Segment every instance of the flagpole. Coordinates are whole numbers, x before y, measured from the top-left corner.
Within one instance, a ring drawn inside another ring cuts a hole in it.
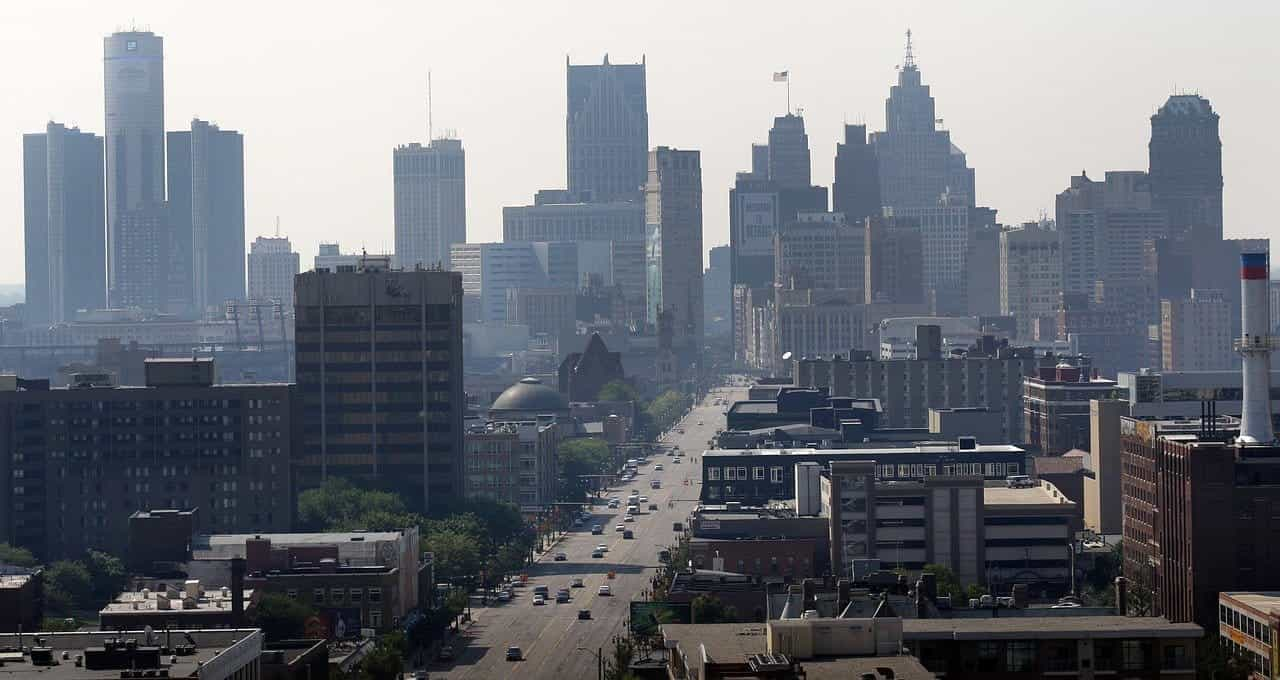
[[[790,115],[792,110],[791,107],[791,93],[790,82],[789,69],[786,78],[787,107],[787,114]]]

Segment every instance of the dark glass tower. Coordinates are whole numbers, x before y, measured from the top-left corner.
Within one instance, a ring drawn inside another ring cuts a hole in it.
[[[648,130],[645,64],[610,64],[606,55],[601,65],[573,65],[567,63],[567,117],[566,128],[567,146],[568,190],[578,201],[589,202],[624,200],[638,200],[643,193],[648,171]]]
[[[867,143],[865,125],[845,125],[845,141],[837,145],[832,191],[833,211],[844,213],[848,222],[853,223],[881,213],[881,203],[877,160],[874,151]]]
[[[1149,171],[1153,201],[1157,207],[1168,212],[1171,235],[1175,238],[1189,238],[1198,243],[1219,242],[1223,236],[1223,189],[1221,143],[1219,135],[1219,118],[1208,100],[1197,95],[1172,95],[1151,119],[1151,137],[1149,145]]]

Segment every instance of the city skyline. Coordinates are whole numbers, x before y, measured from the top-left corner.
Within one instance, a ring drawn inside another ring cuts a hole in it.
[[[785,107],[784,87],[769,80],[774,70],[790,70],[794,105],[804,107],[815,184],[830,185],[834,153],[845,120],[883,129],[883,101],[897,76],[906,28],[913,28],[917,62],[938,103],[938,113],[977,172],[981,202],[999,210],[1002,223],[1015,224],[1052,211],[1052,198],[1078,170],[1145,169],[1150,118],[1173,91],[1199,91],[1222,117],[1225,233],[1230,237],[1271,235],[1248,215],[1260,213],[1267,196],[1264,166],[1279,144],[1264,134],[1268,98],[1237,75],[1278,48],[1240,38],[1218,42],[1195,37],[1204,53],[1181,50],[1192,27],[1214,36],[1265,24],[1261,16],[1224,18],[1206,10],[1171,8],[1160,14],[1125,7],[1099,26],[1089,5],[1051,15],[1023,8],[968,7],[960,25],[948,11],[908,7],[860,24],[855,40],[821,40],[840,20],[805,27],[807,40],[756,53],[732,47],[703,55],[705,35],[655,30],[667,7],[654,8],[625,30],[603,30],[606,12],[567,21],[567,12],[525,17],[522,9],[491,22],[482,7],[434,17],[465,28],[428,48],[378,36],[412,23],[408,7],[376,8],[351,21],[345,44],[361,46],[358,59],[324,42],[285,37],[272,46],[253,37],[283,24],[286,12],[268,9],[255,25],[235,24],[237,52],[221,51],[222,18],[201,26],[162,4],[141,5],[133,15],[165,41],[165,130],[183,130],[193,116],[207,117],[246,135],[254,144],[246,159],[246,240],[272,232],[276,215],[305,258],[324,240],[388,252],[394,240],[388,147],[428,138],[425,71],[434,68],[436,132],[456,128],[471,155],[467,203],[473,242],[500,240],[502,207],[525,204],[532,191],[565,183],[563,60],[596,64],[607,53],[615,63],[646,62],[650,116],[649,144],[702,149],[706,215],[703,240],[708,247],[728,242],[727,206],[715,197],[732,186],[734,172],[749,165],[749,146]],[[72,17],[58,17],[66,29],[40,38],[40,51],[59,55],[14,75],[21,100],[0,115],[14,152],[0,168],[0,201],[7,207],[0,224],[15,235],[22,232],[20,135],[41,130],[49,119],[102,135],[101,39],[119,27],[122,19],[92,5]],[[817,4],[767,28],[784,33],[817,12],[836,20],[857,11]],[[0,9],[6,22],[36,25],[55,20],[49,9]],[[0,252],[0,283],[22,281],[22,251]],[[1060,48],[1035,38],[1048,30],[1094,43],[1085,53],[1069,40]],[[722,27],[748,37],[766,29],[735,19]],[[693,24],[720,11],[713,5],[684,10]],[[1168,38],[1142,45],[1125,37],[1139,30]],[[1006,98],[995,95],[982,82],[1014,83]],[[684,74],[715,71],[717,88]],[[980,26],[984,17],[1021,29],[1000,31]],[[371,64],[394,64],[379,78],[365,77]],[[33,38],[21,36],[5,49],[20,54]],[[522,101],[517,117],[502,98]],[[344,87],[348,103],[335,103],[333,93]],[[316,16],[318,24],[340,20],[337,14]],[[349,201],[331,201],[338,190],[348,191]],[[1108,72],[1107,83],[1081,75]],[[279,88],[287,75],[297,87]]]

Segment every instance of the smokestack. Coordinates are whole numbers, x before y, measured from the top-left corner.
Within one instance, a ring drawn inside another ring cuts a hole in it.
[[[1115,603],[1116,613],[1120,616],[1127,616],[1127,579],[1122,576],[1115,578]]]
[[[1243,396],[1242,415],[1238,442],[1244,444],[1269,444],[1274,440],[1270,404],[1270,372],[1272,344],[1269,314],[1269,255],[1265,253],[1241,253],[1242,335],[1236,342],[1236,349],[1242,356],[1242,378]]]
[[[230,594],[232,601],[231,606],[233,622],[236,627],[243,627],[244,609],[243,601],[246,566],[246,559],[235,557],[230,560],[231,582]]]

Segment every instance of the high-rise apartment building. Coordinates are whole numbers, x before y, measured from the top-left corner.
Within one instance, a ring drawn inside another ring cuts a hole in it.
[[[192,119],[190,131],[168,132],[169,205],[170,209],[169,309],[175,310],[187,304],[197,318],[205,318],[213,307],[217,316],[225,302],[245,299],[244,166],[243,137],[239,132],[222,129],[203,120]]]
[[[115,387],[107,376],[78,374],[72,387],[50,389],[47,381],[0,380],[0,448],[10,453],[0,465],[0,522],[6,542],[30,549],[45,561],[77,557],[91,548],[122,556],[129,543],[128,517],[136,511],[168,509],[195,511],[197,528],[210,533],[288,531],[292,521],[293,498],[290,463],[298,431],[293,384],[217,384],[213,359],[146,359],[144,387]]]
[[[566,58],[567,96],[566,138],[567,144],[568,191],[584,202],[627,200],[639,198],[645,186],[649,148],[645,64],[610,64],[607,54],[601,65],[571,65]]]
[[[699,352],[703,338],[702,235],[702,183],[699,151],[657,147],[650,152],[648,181],[645,188],[646,223],[648,232],[646,301],[649,326],[657,328],[660,312],[672,315],[673,346]]]
[[[1166,371],[1206,371],[1231,369],[1236,362],[1231,342],[1235,336],[1230,305],[1222,291],[1192,289],[1188,299],[1161,300],[1161,370]]]
[[[1057,456],[1073,449],[1086,449],[1090,444],[1090,401],[1112,399],[1117,393],[1115,381],[1092,376],[1089,365],[1075,366],[1063,363],[1056,366],[1041,366],[1036,373],[1023,378],[1023,441],[1039,454]]]
[[[965,258],[969,249],[969,237],[973,229],[970,220],[972,209],[963,205],[952,204],[945,198],[940,202],[928,207],[895,208],[892,213],[899,224],[913,224],[918,228],[921,240],[923,286],[927,292],[938,291],[954,294],[958,300],[963,301],[966,265]]]
[[[285,310],[292,310],[294,301],[294,279],[300,271],[300,255],[292,250],[290,240],[286,237],[259,237],[255,238],[247,258],[248,282],[248,298],[259,302],[274,301],[280,303]]]
[[[305,421],[300,450],[295,459],[295,478],[298,489],[315,488],[331,476],[361,480],[378,488],[400,494],[415,511],[440,509],[460,499],[463,486],[462,275],[445,271],[390,271],[387,258],[364,258],[354,272],[311,271],[296,276],[296,375]]]
[[[1017,324],[1017,337],[1025,341],[1034,338],[1032,331],[1037,319],[1044,320],[1045,327],[1054,329],[1050,337],[1035,338],[1041,340],[1056,339],[1056,317],[1060,302],[1062,268],[1059,237],[1056,231],[1042,224],[1028,223],[1000,233],[1000,314],[1014,316]]]
[[[432,139],[426,147],[416,143],[397,147],[393,152],[395,253],[397,265],[406,269],[418,267],[449,266],[449,248],[453,243],[466,243],[465,156],[461,140],[445,138]]]
[[[769,178],[778,188],[799,189],[808,188],[811,184],[811,165],[809,145],[803,117],[789,112],[784,116],[775,117],[773,126],[768,133],[768,166]]]
[[[1153,204],[1150,178],[1142,171],[1108,171],[1101,183],[1083,174],[1071,177],[1070,187],[1058,195],[1056,201],[1056,227],[1062,241],[1063,292],[1095,296],[1098,281],[1108,290],[1150,288],[1154,292],[1155,281],[1147,282],[1144,263],[1148,243],[1169,236],[1168,215]]]
[[[867,143],[866,126],[845,124],[844,129],[845,135],[844,142],[837,144],[833,185],[831,191],[834,212],[843,213],[850,222],[858,222],[868,217],[876,217],[881,215],[881,202],[878,161],[873,148]]]
[[[168,257],[168,227],[163,205],[165,200],[165,168],[163,39],[150,32],[129,31],[112,34],[104,39],[106,208],[108,261],[107,270],[109,304],[113,307],[138,306],[155,310],[162,306],[163,297],[155,286],[164,278],[162,258]],[[125,225],[125,215],[144,210],[144,216],[134,218],[132,227]],[[163,238],[162,244],[139,242],[139,238]],[[137,229],[142,222],[158,229]]]
[[[1219,117],[1208,100],[1197,94],[1172,95],[1151,118],[1151,137],[1149,145],[1149,168],[1154,206],[1167,212],[1171,237],[1188,238],[1199,243],[1219,242],[1223,236],[1223,187],[1221,141],[1219,135]]]
[[[55,323],[73,320],[76,311],[100,309],[106,305],[104,196],[103,179],[103,138],[50,121],[44,133],[23,135],[24,189],[25,315],[27,324]]]

